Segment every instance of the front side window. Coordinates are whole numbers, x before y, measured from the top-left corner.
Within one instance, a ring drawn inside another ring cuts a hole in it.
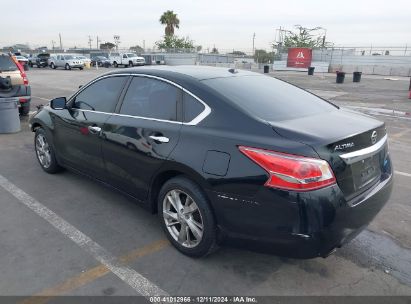
[[[109,113],[114,112],[115,107],[127,77],[108,77],[97,81],[86,88],[76,96],[74,101],[73,108],[96,111]]]
[[[134,77],[129,87],[124,99],[120,112],[122,114],[137,116],[142,117],[173,121],[177,121],[177,97],[178,89],[174,86],[162,81],[145,77]]]

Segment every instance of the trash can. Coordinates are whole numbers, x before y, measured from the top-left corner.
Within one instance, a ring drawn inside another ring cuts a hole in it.
[[[361,78],[362,72],[353,72],[353,82],[360,82],[361,80]]]
[[[309,67],[308,70],[308,75],[313,75],[314,73],[315,67]]]
[[[269,65],[264,65],[264,73],[269,73]]]
[[[345,78],[345,72],[339,72],[339,71],[335,74],[337,74],[336,79],[336,83],[343,83]]]
[[[20,123],[18,105],[18,98],[0,98],[0,133],[15,133],[20,131]]]

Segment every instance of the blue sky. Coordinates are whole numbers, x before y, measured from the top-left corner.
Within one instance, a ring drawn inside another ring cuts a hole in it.
[[[58,32],[62,34],[64,47],[87,47],[88,35],[93,36],[95,45],[97,35],[104,41],[111,41],[114,34],[120,35],[122,46],[143,45],[144,40],[146,47],[152,47],[155,41],[159,40],[164,33],[164,27],[157,21],[164,10],[170,9],[177,13],[181,22],[180,30],[175,31],[177,35],[188,36],[205,49],[215,46],[220,49],[233,49],[252,50],[252,34],[256,33],[256,48],[268,48],[275,36],[275,29],[281,26],[291,30],[296,23],[309,27],[321,26],[327,29],[327,39],[338,45],[357,46],[381,45],[386,46],[411,46],[411,1],[401,0],[384,1],[376,0],[349,0],[337,1],[313,0],[309,1],[299,0],[276,1],[258,0],[251,1],[181,0],[168,1],[164,0],[141,1],[137,0],[112,1],[100,0],[41,1],[25,0],[16,5],[13,1],[3,1],[1,6],[3,12],[0,21],[0,47],[16,43],[28,43],[32,46],[51,45],[51,40],[58,41]]]

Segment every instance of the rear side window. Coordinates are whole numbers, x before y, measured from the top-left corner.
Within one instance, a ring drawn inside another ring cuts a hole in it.
[[[112,77],[104,78],[95,82],[86,88],[76,96],[73,106],[75,108],[109,113],[114,112],[115,107],[127,77],[120,77]]]
[[[204,111],[205,107],[204,105],[188,93],[184,93],[183,95],[184,113],[184,122],[189,122],[196,118],[200,113]]]
[[[162,81],[145,77],[134,77],[124,98],[122,106],[120,110],[120,114],[132,115],[141,117],[150,118],[173,121],[177,121],[177,97],[178,89],[174,86]]]
[[[307,116],[333,111],[337,108],[329,103],[312,94],[280,80],[271,77],[258,75],[256,76],[244,76],[209,79],[202,82],[211,87],[244,110],[261,119],[268,121],[276,121],[287,120]]]
[[[2,55],[0,55],[0,71],[14,71],[18,70],[18,68],[10,56]]]

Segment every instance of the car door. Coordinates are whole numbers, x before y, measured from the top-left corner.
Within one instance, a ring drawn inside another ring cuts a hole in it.
[[[104,125],[104,132],[105,140],[102,146],[104,159],[113,185],[142,201],[147,199],[150,183],[154,174],[168,157],[177,144],[182,124],[181,119],[181,89],[165,81],[148,77],[135,76],[131,81],[123,100],[118,109],[118,113],[110,116]]]
[[[104,124],[114,110],[127,80],[129,76],[110,76],[100,78],[84,88],[68,102],[69,109],[61,111],[62,114],[55,118],[54,140],[59,156],[65,164],[81,171],[98,179],[105,180],[105,168],[104,161],[102,157],[101,145],[103,137],[102,129]]]

